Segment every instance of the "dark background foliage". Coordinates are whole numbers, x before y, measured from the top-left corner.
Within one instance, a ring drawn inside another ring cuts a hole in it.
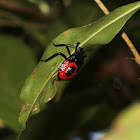
[[[100,131],[108,128],[118,113],[132,103],[139,99],[139,66],[131,58],[133,57],[129,49],[119,34],[113,39],[112,42],[104,46],[93,55],[93,51],[85,53],[90,56],[90,59],[86,61],[84,66],[76,77],[72,80],[68,82],[62,82],[59,90],[55,98],[46,105],[46,109],[28,120],[27,127],[23,133],[21,139],[26,140],[44,139],[51,140],[57,139],[65,140],[72,136],[78,136],[88,140],[88,133],[92,131]],[[22,87],[28,75],[32,72],[39,61],[43,52],[49,43],[62,32],[70,28],[82,26],[96,21],[101,18],[104,14],[93,0],[43,0],[0,0],[0,79],[0,139],[5,140],[14,140],[19,131],[18,118],[21,106],[21,102],[19,95]],[[128,35],[138,50],[139,50],[138,45],[140,44],[139,15],[139,11],[128,21],[124,28],[124,30]],[[103,2],[106,6],[111,11],[118,7],[134,2],[133,0],[111,0],[113,1],[103,0]]]

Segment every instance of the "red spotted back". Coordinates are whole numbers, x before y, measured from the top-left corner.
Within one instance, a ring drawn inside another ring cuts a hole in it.
[[[68,80],[72,78],[76,75],[78,68],[78,67],[75,62],[69,62],[67,58],[61,65],[58,72],[58,75],[61,80]]]

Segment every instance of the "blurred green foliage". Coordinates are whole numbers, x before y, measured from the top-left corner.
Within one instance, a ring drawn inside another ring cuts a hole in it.
[[[19,112],[21,108],[21,101],[19,98],[19,94],[22,87],[26,78],[30,72],[31,71],[32,71],[35,66],[35,60],[30,49],[20,40],[14,37],[5,35],[0,35],[0,50],[1,48],[0,55],[1,63],[0,68],[1,74],[0,83],[1,87],[0,109],[0,117],[3,119],[4,123],[14,130],[18,132],[20,127],[19,126],[17,119],[19,115]]]
[[[65,140],[74,135],[78,136],[86,140],[88,140],[88,132],[93,131],[104,130],[109,131],[110,125],[118,113],[119,112],[132,103],[138,100],[140,96],[139,81],[139,75],[138,77],[139,67],[135,62],[127,58],[133,57],[126,45],[119,35],[113,39],[113,41],[101,49],[93,56],[91,51],[86,53],[90,57],[75,79],[67,82],[62,82],[55,98],[47,104],[44,110],[38,114],[30,118],[27,124],[27,127],[22,134],[21,139],[33,140],[37,139],[58,140]],[[0,124],[0,140],[14,140],[20,129],[18,118],[22,102],[19,96],[21,90],[28,75],[32,72],[39,61],[43,52],[50,42],[61,33],[69,28],[82,26],[96,21],[104,15],[103,13],[94,1],[88,0],[40,0],[0,0],[0,118],[2,122]],[[140,43],[139,18],[139,11],[129,20],[124,29],[137,48]],[[133,0],[119,1],[110,1],[104,0],[103,2],[109,9],[111,11],[118,7],[134,2]],[[124,126],[125,131],[124,135],[130,134],[133,140],[139,140],[133,130],[140,128],[134,125],[139,123],[137,119],[133,119],[128,126],[129,132]],[[130,108],[135,111],[129,111],[124,116],[124,123],[127,118],[139,118],[138,107],[135,106]],[[110,131],[109,136],[112,134],[113,138],[119,140],[117,136],[118,133],[116,129],[115,132]]]

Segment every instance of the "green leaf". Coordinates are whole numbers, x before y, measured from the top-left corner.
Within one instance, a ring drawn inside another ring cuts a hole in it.
[[[116,140],[125,140],[123,139],[130,140],[139,140],[140,136],[139,129],[140,131],[140,118],[139,120],[140,112],[140,103],[137,103],[128,108],[120,114],[114,122],[112,127],[110,131],[106,134],[107,135],[99,140],[111,140],[109,139]]]
[[[15,37],[0,35],[0,82],[0,117],[6,125],[10,127],[12,130],[16,131],[16,132],[20,130],[20,125],[19,127],[18,119],[21,107],[21,101],[19,97],[19,93],[23,85],[27,75],[32,71],[35,66],[35,64],[33,56],[31,52],[23,42],[18,39],[15,38]]]
[[[121,29],[129,18],[140,8],[140,2],[136,2],[119,8],[115,10],[108,15],[106,15],[98,21],[95,23],[89,24],[89,25],[77,28],[73,28],[66,31],[61,34],[56,38],[53,41],[57,44],[63,43],[68,44],[76,44],[77,40],[78,41],[82,44],[79,45],[85,48],[90,45],[97,44],[106,44],[110,42]],[[27,120],[31,114],[39,112],[45,103],[49,101],[54,97],[56,93],[60,83],[56,81],[54,85],[51,84],[52,77],[57,71],[59,67],[63,60],[63,58],[59,57],[58,57],[46,63],[42,62],[40,62],[34,71],[28,78],[26,81],[21,93],[21,99],[24,101],[21,111],[19,119],[22,128],[21,131],[25,128]],[[67,53],[65,48],[57,48],[50,44],[47,48],[43,55],[42,59],[45,59],[58,52],[62,52],[68,56],[68,53]],[[74,49],[71,49],[71,52],[74,52]]]

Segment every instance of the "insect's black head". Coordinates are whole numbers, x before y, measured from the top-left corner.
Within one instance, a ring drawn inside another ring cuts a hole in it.
[[[82,56],[86,57],[85,51],[84,48],[80,47],[79,48],[79,52]]]
[[[84,48],[80,47],[79,48],[79,52],[82,52],[80,53],[84,52]]]

